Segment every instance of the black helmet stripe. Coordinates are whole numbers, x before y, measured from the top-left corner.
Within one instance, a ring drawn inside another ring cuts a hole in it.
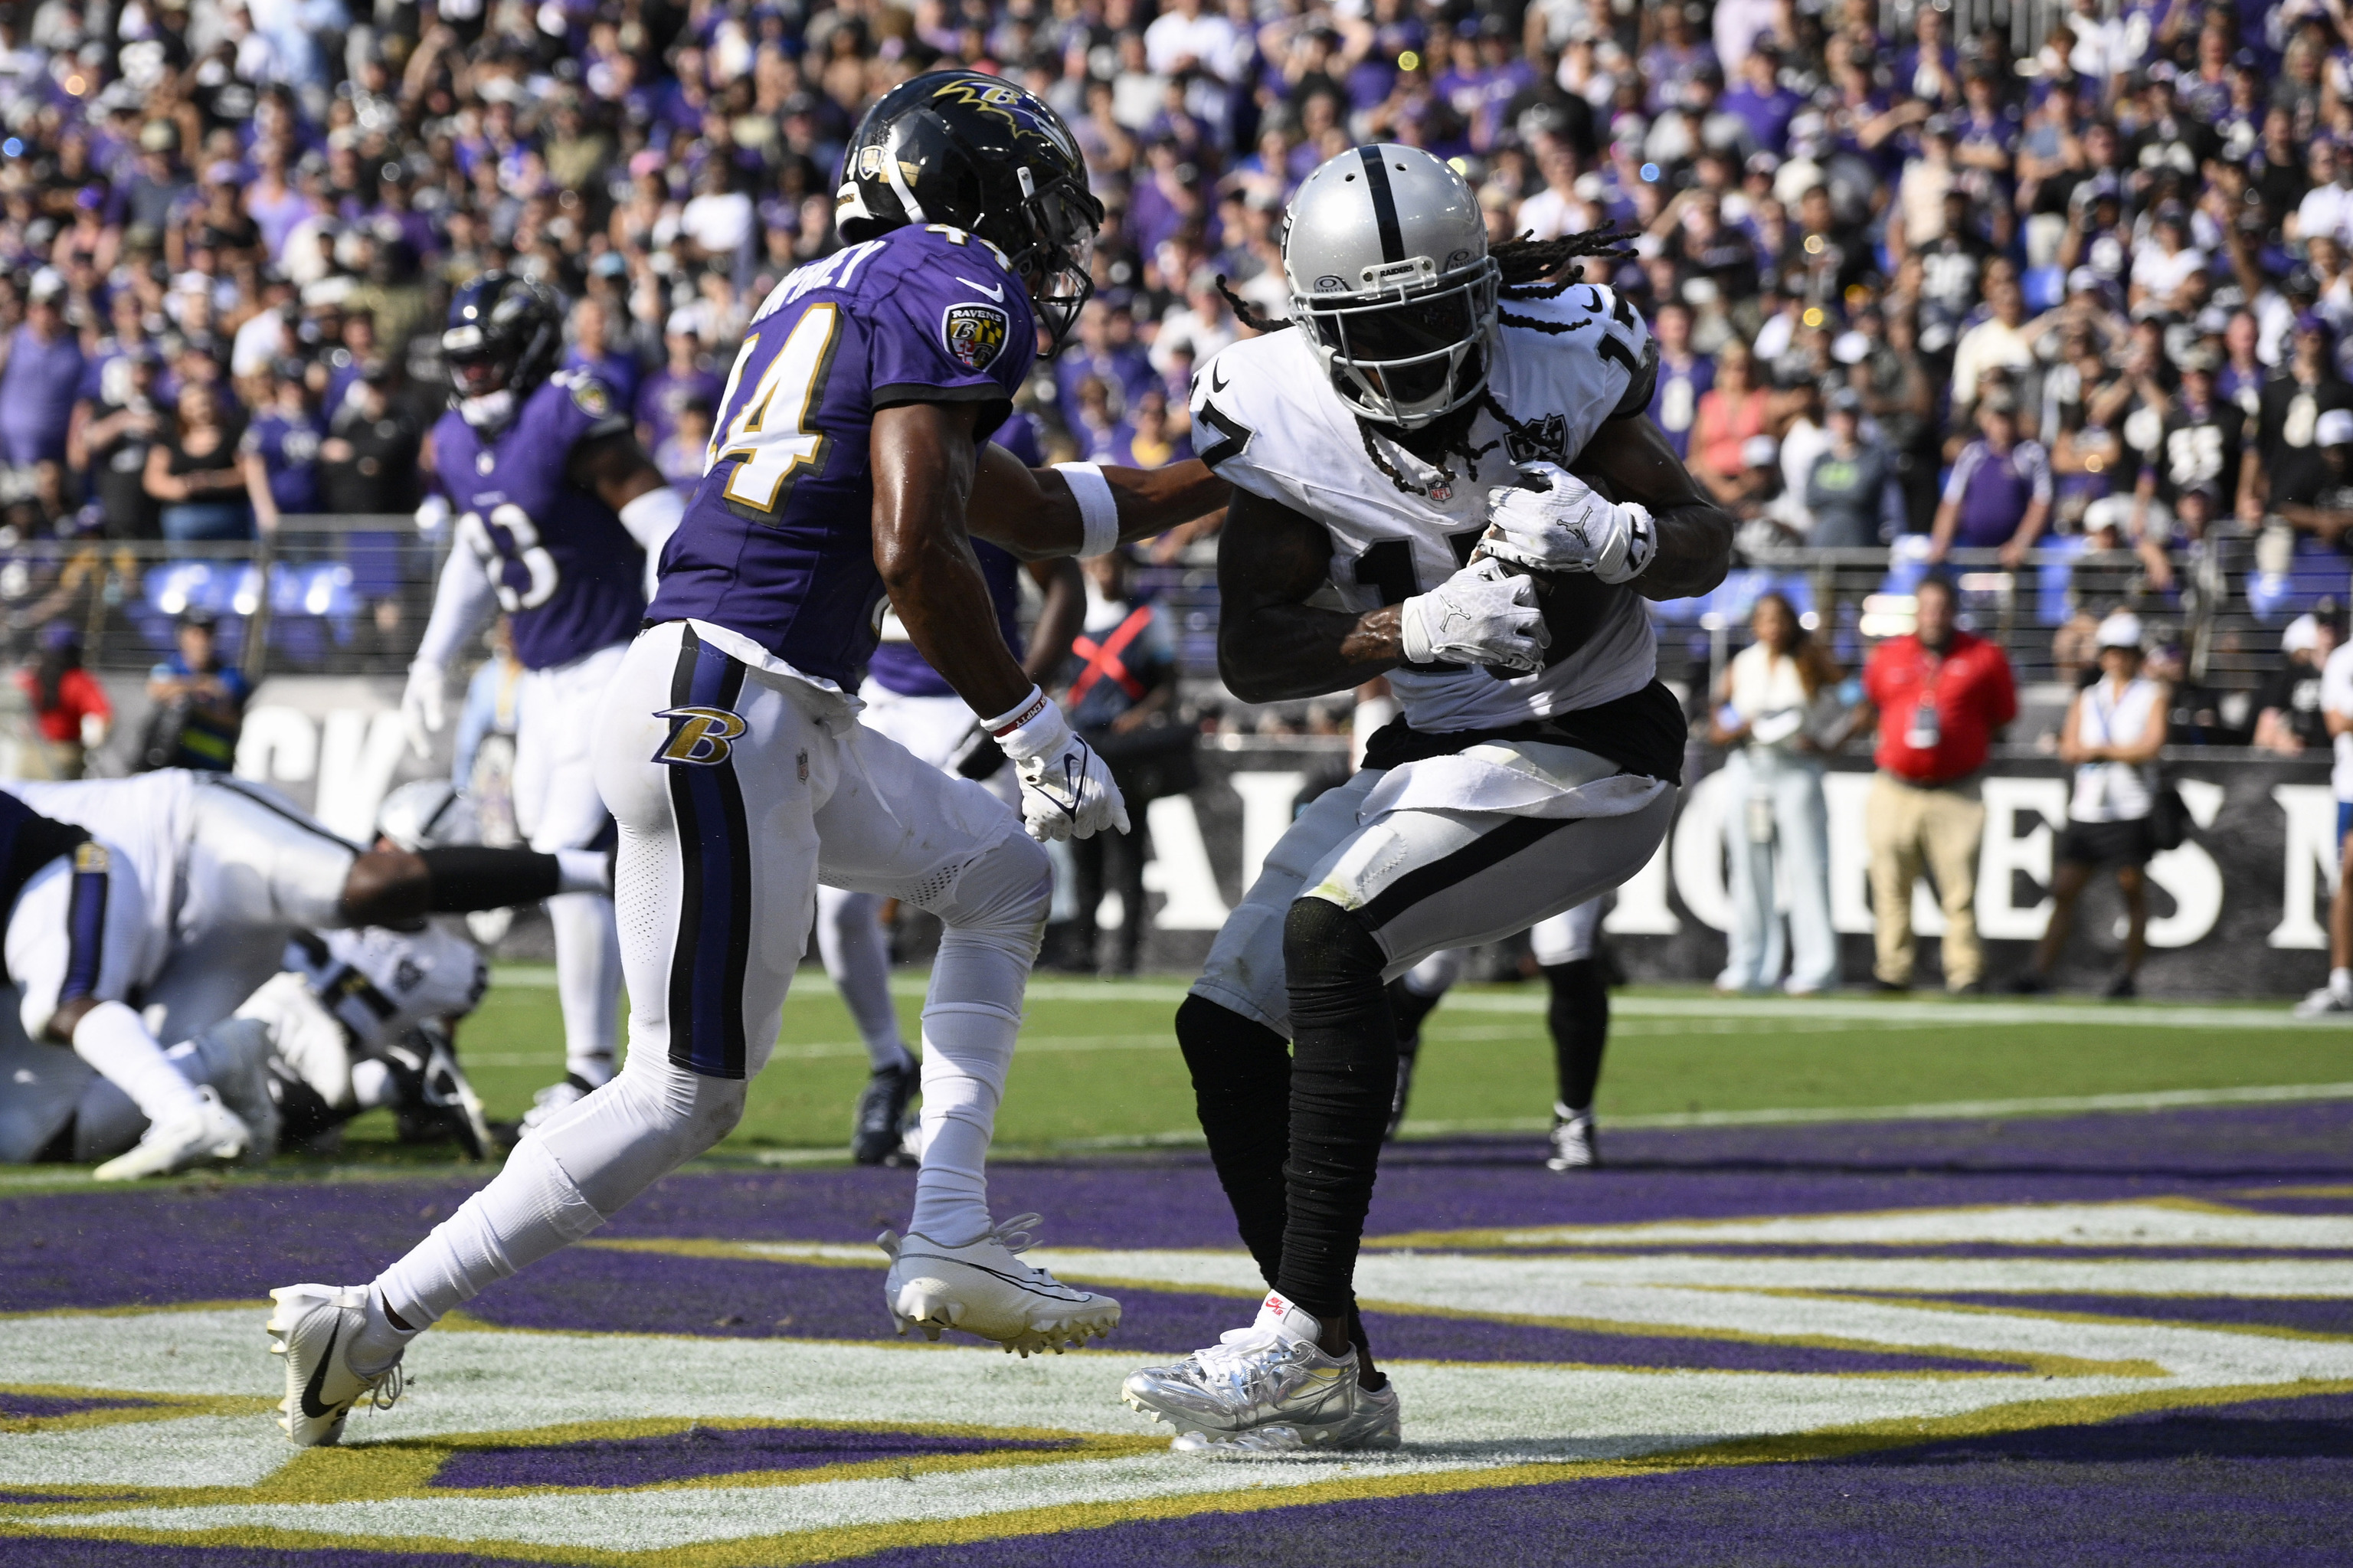
[[[1406,256],[1397,204],[1378,146],[1369,145],[1358,149],[1377,226],[1384,261],[1393,263],[1404,260]]]

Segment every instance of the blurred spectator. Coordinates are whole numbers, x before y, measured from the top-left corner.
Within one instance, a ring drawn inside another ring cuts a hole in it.
[[[2289,757],[2329,744],[2330,736],[2321,705],[2323,668],[2343,639],[2334,604],[2324,604],[2318,610],[2295,617],[2284,630],[2281,642],[2283,660],[2260,690],[2253,744],[2259,748]]]
[[[29,698],[38,729],[49,750],[51,776],[60,779],[78,779],[83,774],[87,754],[103,745],[112,723],[112,709],[102,684],[84,668],[81,635],[70,622],[53,621],[42,629],[36,664],[18,673],[18,683]]]
[[[1714,386],[1699,397],[1689,446],[1688,465],[1721,505],[1734,508],[1755,499],[1757,487],[1744,452],[1749,441],[1767,430],[1770,418],[1770,395],[1755,382],[1755,359],[1746,345],[1736,342],[1725,346],[1718,357]]]
[[[5,366],[0,368],[0,458],[16,468],[63,463],[71,413],[85,366],[80,343],[67,325],[63,307],[68,285],[62,274],[46,268],[35,276],[26,299],[23,323],[5,339]]]
[[[1692,315],[1689,307],[1675,300],[1660,304],[1651,325],[1659,348],[1658,374],[1650,412],[1679,456],[1688,459],[1699,401],[1715,385],[1715,364],[1710,358],[1694,352],[1691,344]]]
[[[673,310],[664,327],[664,366],[644,379],[633,406],[639,441],[649,453],[656,453],[675,433],[681,414],[690,402],[699,399],[703,406],[705,428],[724,394],[723,379],[706,366],[695,315],[688,312]]]
[[[1882,991],[1908,990],[1917,957],[1911,916],[1914,885],[1924,869],[1932,876],[1947,924],[1942,944],[1945,983],[1955,993],[1981,990],[1985,961],[1974,918],[1976,868],[1986,813],[1976,783],[1995,736],[2017,716],[2017,697],[2009,662],[1999,647],[1957,627],[1955,589],[1945,577],[1930,575],[1915,588],[1916,630],[1879,643],[1866,664],[1862,691],[1878,721],[1877,770],[1866,803],[1864,822],[1875,923],[1875,980]]]
[[[2338,376],[2334,359],[2335,332],[2321,316],[2308,313],[2296,318],[2286,365],[2263,387],[2252,461],[2242,467],[2242,514],[2259,514],[2264,510],[2283,513],[2291,505],[2309,503],[2330,481],[2330,471],[2322,457],[2319,424],[2327,412],[2353,410],[2353,388]]]
[[[1145,811],[1150,800],[1190,788],[1194,779],[1193,733],[1173,717],[1176,680],[1174,647],[1166,621],[1154,605],[1132,601],[1130,566],[1121,551],[1082,561],[1088,592],[1083,633],[1071,644],[1071,676],[1062,700],[1072,725],[1107,760],[1127,800],[1132,828],[1071,841],[1076,902],[1075,916],[1059,936],[1062,967],[1088,972],[1097,968],[1097,911],[1107,887],[1121,898],[1121,923],[1102,969],[1117,975],[1134,972],[1146,916],[1142,870],[1150,854]]]
[[[2329,924],[2329,969],[2326,985],[2308,993],[2295,1010],[2298,1017],[2317,1017],[2338,1013],[2353,1013],[2353,867],[2348,866],[2348,845],[2353,845],[2353,643],[2334,649],[2322,667],[2321,709],[2333,747],[2331,785],[2335,806],[2335,838],[2338,872],[2331,900]]]
[[[192,379],[182,384],[176,402],[176,418],[147,453],[143,479],[147,493],[161,504],[162,536],[174,544],[248,539],[253,535],[255,511],[250,491],[268,488],[258,460],[248,461],[240,450],[242,426],[225,415],[218,388],[212,382]]]
[[[322,431],[309,407],[304,385],[299,376],[265,370],[258,379],[269,395],[248,426],[240,445],[248,463],[259,463],[263,482],[253,493],[258,520],[265,529],[274,527],[279,514],[308,514],[321,511],[319,468]]]
[[[2316,417],[2309,445],[2318,459],[2313,479],[2298,482],[2302,493],[2295,496],[2274,496],[2272,509],[2294,529],[2309,534],[2323,543],[2341,546],[2348,530],[2353,529],[2353,409],[2329,408]]]
[[[1813,522],[1806,542],[1816,548],[1869,548],[1880,546],[1888,488],[1894,475],[1885,449],[1862,430],[1862,396],[1850,387],[1840,387],[1828,400],[1826,415],[1828,444],[1812,461],[1806,482],[1805,502]]]
[[[160,538],[160,507],[144,485],[148,454],[164,429],[164,417],[156,400],[159,358],[151,345],[138,343],[103,363],[96,397],[81,404],[68,451],[73,466],[90,474],[107,537],[119,540]]]
[[[1841,673],[1827,652],[1813,641],[1785,596],[1768,592],[1758,599],[1751,620],[1756,641],[1730,662],[1718,692],[1708,736],[1712,743],[1731,748],[1725,765],[1731,915],[1726,967],[1715,981],[1719,991],[1751,993],[1769,990],[1780,977],[1786,953],[1790,967],[1785,988],[1791,995],[1810,995],[1834,989],[1839,980],[1838,946],[1830,909],[1827,826],[1817,704],[1835,705]],[[1785,895],[1788,913],[1786,950],[1777,906]]]
[[[484,780],[479,768],[485,740],[496,735],[511,739],[516,733],[518,704],[523,668],[514,654],[511,622],[501,615],[487,636],[491,653],[470,678],[455,732],[452,781],[461,791],[480,796]]]
[[[181,616],[176,633],[177,650],[152,669],[146,693],[153,707],[142,737],[140,769],[175,768],[226,772],[232,770],[250,687],[240,669],[219,662],[216,622],[210,612],[192,609]]]
[[[601,301],[592,297],[581,300],[571,313],[572,345],[562,360],[564,368],[590,375],[605,384],[619,408],[635,409],[641,378],[635,357],[614,344],[607,310]]]
[[[673,487],[690,493],[701,478],[709,452],[714,410],[712,399],[697,395],[687,397],[671,418],[671,433],[649,450],[657,468]]]
[[[2096,870],[2114,868],[2128,924],[2121,962],[2103,991],[2111,1000],[2133,998],[2146,944],[2147,909],[2145,865],[2157,851],[2151,821],[2159,784],[2156,760],[2168,737],[2168,701],[2163,684],[2142,674],[2142,624],[2137,616],[2120,611],[2106,617],[2097,631],[2101,678],[2076,693],[2061,732],[2057,755],[2074,770],[2067,823],[2057,842],[2052,912],[2029,971],[2013,981],[2012,990],[2028,994],[2044,992],[2071,933],[2076,902]]]
[[[319,447],[318,477],[322,503],[328,512],[345,514],[389,514],[412,513],[423,496],[417,461],[424,431],[416,415],[391,395],[392,368],[381,361],[370,362],[333,412]]]
[[[2015,401],[2006,387],[1988,392],[1976,412],[1980,438],[1963,447],[1947,480],[1931,535],[1929,561],[1940,562],[1951,548],[2000,548],[2003,564],[2014,568],[2042,532],[2049,515],[2053,492],[2049,459],[2040,442],[2020,439]]]

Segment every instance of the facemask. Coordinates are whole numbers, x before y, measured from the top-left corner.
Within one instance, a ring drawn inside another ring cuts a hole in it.
[[[512,418],[514,408],[514,398],[511,389],[501,388],[492,392],[459,400],[459,408],[465,422],[477,430],[490,430],[501,427]]]

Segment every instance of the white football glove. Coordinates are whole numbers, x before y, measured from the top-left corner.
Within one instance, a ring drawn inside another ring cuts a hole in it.
[[[1073,731],[1057,705],[1034,687],[1030,697],[1008,714],[985,723],[1017,769],[1025,831],[1040,842],[1088,837],[1107,828],[1125,833],[1131,821],[1121,792],[1102,756]]]
[[[402,720],[410,747],[418,759],[429,759],[432,752],[432,737],[440,732],[446,721],[445,702],[446,673],[441,666],[419,662],[411,664],[401,703]]]
[[[1657,532],[1651,514],[1639,503],[1609,502],[1580,479],[1553,462],[1524,464],[1518,484],[1490,491],[1490,525],[1479,553],[1539,570],[1589,572],[1604,583],[1622,584],[1641,574],[1657,553]]]
[[[1535,583],[1528,577],[1509,573],[1500,560],[1479,559],[1465,567],[1430,592],[1408,599],[1399,605],[1401,638],[1408,663],[1421,664],[1441,662],[1504,667],[1525,673],[1538,669],[1550,635],[1535,602]]]

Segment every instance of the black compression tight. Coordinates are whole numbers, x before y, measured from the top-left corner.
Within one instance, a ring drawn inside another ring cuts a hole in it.
[[[1602,1065],[1609,1023],[1609,993],[1597,961],[1588,959],[1545,967],[1549,987],[1548,1022],[1555,1047],[1559,1103],[1572,1110],[1583,1110],[1591,1106]]]

